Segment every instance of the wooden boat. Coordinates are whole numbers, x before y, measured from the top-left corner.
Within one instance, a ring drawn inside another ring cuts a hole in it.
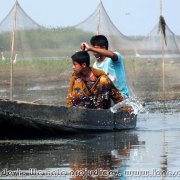
[[[111,131],[136,128],[137,115],[133,114],[130,115],[127,111],[118,111],[117,113],[113,113],[109,110],[99,109],[98,110],[81,108],[72,107],[70,108],[63,106],[44,105],[40,105],[35,103],[31,103],[19,101],[0,100],[0,128],[1,132],[4,131],[11,133],[16,129],[16,133],[23,132],[27,132],[27,130],[32,130],[38,132],[43,132],[47,133],[60,134],[64,132],[73,133],[71,132],[104,131]]]

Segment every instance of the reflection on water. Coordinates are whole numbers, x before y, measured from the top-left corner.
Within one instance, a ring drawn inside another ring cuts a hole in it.
[[[27,170],[30,168],[36,168],[42,170],[47,168],[56,169],[58,168],[68,172],[69,173],[70,171],[91,170],[97,171],[108,170],[121,170],[125,169],[126,165],[126,161],[128,160],[130,155],[130,151],[134,146],[139,144],[139,143],[144,145],[144,142],[139,142],[138,139],[137,134],[133,132],[120,132],[97,134],[92,134],[81,137],[81,135],[72,137],[72,136],[62,138],[41,140],[4,140],[0,141],[1,155],[0,153],[1,165],[0,163],[1,168],[7,168],[12,170],[16,170],[18,168],[25,170]]]
[[[26,177],[32,178],[29,173],[35,177],[36,171],[46,173],[48,174],[47,179],[67,179],[77,180],[85,178],[83,179],[118,179],[122,180],[127,179],[148,179],[163,179],[167,180],[172,179],[179,179],[180,173],[179,169],[180,163],[180,143],[179,139],[180,135],[180,110],[178,105],[178,101],[162,103],[158,102],[145,104],[148,110],[148,113],[143,113],[138,115],[137,128],[134,130],[108,133],[64,136],[62,137],[54,137],[46,139],[5,139],[0,140],[0,169],[5,170],[17,170],[18,169],[26,171]],[[59,177],[54,176],[59,172]],[[29,168],[33,168],[30,173]],[[40,178],[36,177],[36,179],[42,179],[42,177]],[[75,174],[69,174],[77,172]]]

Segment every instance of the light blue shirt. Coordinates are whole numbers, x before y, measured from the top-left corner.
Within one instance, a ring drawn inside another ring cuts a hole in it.
[[[116,87],[121,93],[124,98],[128,98],[129,97],[127,85],[126,87],[126,81],[124,67],[122,58],[119,52],[113,52],[118,56],[118,60],[117,61],[113,61],[111,58],[107,57],[106,57],[104,61],[100,62],[96,61],[95,62],[93,65],[94,68],[102,70],[106,73],[113,82]]]

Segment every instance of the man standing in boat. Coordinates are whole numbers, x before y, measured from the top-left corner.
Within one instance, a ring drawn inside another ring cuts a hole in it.
[[[81,44],[81,49],[85,49],[85,51],[89,51],[93,52],[94,57],[95,55],[96,60],[93,66],[94,68],[102,70],[107,74],[116,87],[121,93],[124,98],[128,98],[129,96],[128,89],[126,83],[124,67],[122,58],[119,52],[113,52],[109,50],[108,49],[109,43],[107,39],[104,35],[96,35],[91,38],[90,43],[91,45],[87,44],[89,43],[83,42]]]
[[[101,70],[96,69],[92,67],[90,67],[90,57],[87,51],[79,51],[72,55],[73,69],[74,72],[71,77],[70,82],[70,86],[68,90],[67,102],[67,106],[69,107],[74,106],[80,106],[93,109],[98,109],[96,108],[105,109],[109,109],[111,105],[111,98],[115,104],[116,103],[120,102],[124,99],[121,94],[107,75]]]

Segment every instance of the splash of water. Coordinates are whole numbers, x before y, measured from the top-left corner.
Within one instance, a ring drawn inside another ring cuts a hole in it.
[[[132,113],[134,114],[138,114],[140,112],[144,112],[146,111],[144,107],[143,108],[143,103],[137,100],[132,98],[127,98],[129,99],[126,99],[116,104],[110,108],[110,109],[112,113],[115,113],[119,110],[118,109],[124,106],[131,106],[132,108]]]

